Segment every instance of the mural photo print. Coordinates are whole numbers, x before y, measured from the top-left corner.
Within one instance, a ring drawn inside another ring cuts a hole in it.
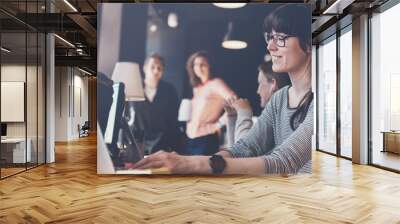
[[[311,173],[314,112],[314,94],[312,89],[311,64],[311,7],[307,4],[276,4],[248,3],[234,9],[227,9],[212,3],[147,4],[119,3],[103,3],[98,5],[98,77],[97,81],[98,95],[98,151],[97,168],[99,174],[171,174],[216,175],[235,174],[258,175],[287,175]]]

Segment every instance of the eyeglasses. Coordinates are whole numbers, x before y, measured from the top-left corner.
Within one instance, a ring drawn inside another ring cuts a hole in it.
[[[271,40],[273,40],[275,44],[279,47],[285,47],[286,45],[286,40],[291,37],[295,37],[294,36],[286,35],[276,34],[264,33],[264,37],[267,44],[268,45]]]

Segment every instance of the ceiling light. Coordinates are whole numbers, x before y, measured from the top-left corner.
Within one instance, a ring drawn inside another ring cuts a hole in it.
[[[4,47],[1,47],[1,51],[3,51],[7,53],[10,53],[12,51]]]
[[[83,54],[83,49],[78,48],[77,50],[76,48],[76,52],[79,54],[77,55],[83,55],[84,53]]]
[[[239,8],[243,7],[248,3],[213,3],[214,6],[222,8],[231,9]]]
[[[222,44],[223,47],[227,49],[243,49],[247,47],[247,43],[240,38],[240,33],[236,30],[234,30],[233,24],[231,21],[228,25],[228,30],[224,37]]]
[[[93,74],[85,70],[78,67],[78,71],[79,70],[84,73],[90,76],[93,75]]]
[[[344,9],[354,2],[356,0],[337,0],[325,10],[324,11],[322,14],[342,14]]]
[[[78,12],[78,11],[68,0],[64,0],[64,3],[68,5],[74,12]]]
[[[223,47],[229,49],[243,49],[247,47],[247,43],[243,41],[233,40],[229,40],[231,41],[224,41],[222,44]]]
[[[168,22],[167,20],[168,26],[170,26],[172,28],[176,28],[178,25],[178,18],[177,14],[173,13],[169,13],[168,18]]]
[[[62,41],[66,44],[73,48],[75,48],[75,45],[74,45],[70,42],[60,36],[56,34],[53,35]]]
[[[155,24],[151,24],[149,29],[150,29],[151,32],[155,32],[157,30],[157,26]]]

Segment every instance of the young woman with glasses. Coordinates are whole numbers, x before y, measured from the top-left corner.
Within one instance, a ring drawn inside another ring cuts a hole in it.
[[[282,88],[273,95],[265,108],[258,121],[248,132],[231,147],[223,150],[212,156],[182,156],[175,153],[160,152],[152,155],[137,163],[135,167],[140,169],[149,168],[168,167],[172,173],[221,174],[285,174],[311,171],[311,145],[313,129],[313,96],[311,89],[311,8],[298,5],[285,5],[274,10],[264,21],[266,34],[267,48],[272,57],[273,64],[272,69],[276,72],[288,72],[292,85]]]

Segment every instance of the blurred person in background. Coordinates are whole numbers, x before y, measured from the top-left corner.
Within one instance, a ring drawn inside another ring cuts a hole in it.
[[[253,112],[250,104],[247,99],[238,99],[234,97],[225,101],[225,111],[227,114],[228,119],[227,124],[227,128],[228,146],[230,146],[243,136],[253,125]],[[260,97],[260,106],[264,109],[271,97],[275,92],[283,87],[291,84],[290,79],[287,73],[277,73],[272,70],[272,61],[263,62],[259,65],[258,70],[258,84],[257,93]]]
[[[207,53],[203,51],[199,51],[192,54],[188,59],[186,67],[193,90],[192,109],[192,115],[190,120],[187,124],[186,133],[188,138],[186,151],[191,155],[211,155],[218,152],[220,145],[218,133],[223,124],[222,119],[224,101],[229,98],[236,96],[234,92],[228,87],[222,79],[214,77],[211,73],[211,67],[209,61],[209,57]]]
[[[143,67],[144,75],[144,79],[143,83],[145,96],[145,101],[133,103],[135,111],[135,125],[134,132],[138,139],[141,140],[145,154],[151,154],[160,150],[181,152],[182,147],[181,142],[181,134],[179,131],[178,120],[177,122],[179,103],[177,93],[172,85],[162,80],[164,69],[164,60],[159,54],[153,54],[146,58]]]

